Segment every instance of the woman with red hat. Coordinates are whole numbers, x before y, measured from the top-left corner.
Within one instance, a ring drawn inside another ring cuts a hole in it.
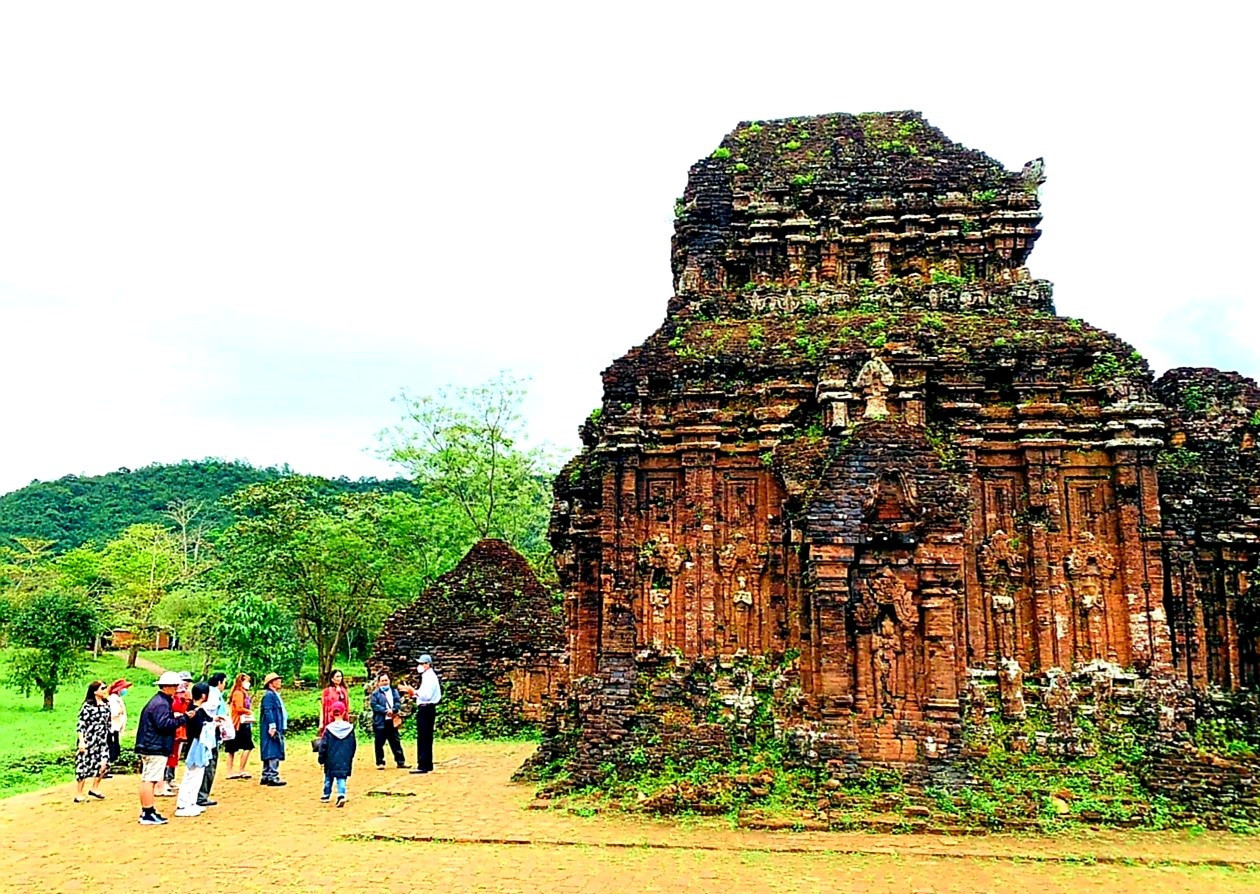
[[[108,703],[110,710],[110,730],[108,744],[108,754],[111,767],[117,762],[120,755],[120,740],[126,726],[127,715],[124,697],[131,684],[124,679],[118,679],[111,684],[108,690]]]

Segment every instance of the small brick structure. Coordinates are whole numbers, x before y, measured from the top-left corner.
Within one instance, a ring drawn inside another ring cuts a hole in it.
[[[585,449],[558,476],[551,534],[566,604],[574,688],[570,712],[550,738],[568,741],[574,778],[595,778],[645,715],[643,675],[665,658],[719,668],[745,655],[787,658],[791,705],[781,723],[807,732],[817,759],[864,766],[918,766],[959,757],[968,683],[976,673],[997,678],[1003,716],[1023,713],[1023,682],[1103,664],[1149,678],[1236,689],[1256,685],[1260,491],[1255,444],[1260,432],[1260,396],[1254,382],[1228,372],[1174,370],[1154,383],[1145,359],[1117,336],[1055,314],[1051,283],[1032,278],[1025,264],[1039,233],[1040,159],[1015,172],[952,141],[915,112],[743,122],[694,167],[677,206],[672,258],[676,290],[661,328],[603,372],[604,403],[581,428]]]
[[[384,624],[367,665],[371,675],[387,669],[394,680],[417,684],[416,657],[427,652],[432,655],[444,689],[445,714],[456,711],[465,715],[455,728],[492,719],[486,713],[507,709],[519,712],[520,720],[539,722],[567,676],[567,658],[563,620],[553,599],[539,581],[525,558],[503,540],[485,539],[475,544],[455,568],[440,577],[416,600],[395,612]]]

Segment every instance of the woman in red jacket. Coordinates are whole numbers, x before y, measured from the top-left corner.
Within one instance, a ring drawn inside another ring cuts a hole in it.
[[[333,721],[332,707],[340,702],[344,707],[349,705],[348,691],[344,681],[344,676],[340,670],[334,669],[329,675],[328,684],[322,693],[321,702],[321,719],[318,733],[322,735],[325,727]]]

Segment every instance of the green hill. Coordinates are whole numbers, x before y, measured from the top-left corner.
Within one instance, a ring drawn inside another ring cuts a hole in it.
[[[245,486],[277,479],[291,473],[288,469],[258,468],[242,462],[208,459],[168,465],[155,464],[134,470],[125,469],[99,476],[66,476],[53,482],[36,482],[0,497],[0,545],[10,545],[15,537],[32,537],[55,541],[58,553],[89,542],[101,545],[132,524],[164,521],[162,511],[175,499],[202,503],[202,519],[212,531],[225,527],[232,519],[219,500]],[[349,493],[379,490],[390,492],[410,489],[413,485],[405,479],[380,480],[372,478],[353,480],[342,478],[331,480],[334,486]]]

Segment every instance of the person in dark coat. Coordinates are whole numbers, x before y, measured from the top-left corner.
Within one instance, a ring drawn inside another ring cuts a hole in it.
[[[140,802],[141,806],[140,824],[149,825],[165,824],[168,820],[155,811],[154,786],[164,780],[166,762],[174,747],[176,730],[187,724],[189,714],[173,712],[173,697],[181,681],[179,674],[167,671],[154,683],[159,689],[142,711],[137,725],[135,751],[141,758]]]
[[[261,743],[260,754],[264,767],[259,784],[266,786],[282,786],[286,784],[279,776],[279,765],[285,758],[285,732],[287,728],[287,712],[279,692],[283,681],[278,674],[271,673],[266,676],[264,683],[265,692],[262,699],[260,718]]]
[[[319,762],[324,766],[324,784],[321,802],[329,803],[334,783],[337,789],[337,807],[345,807],[347,780],[352,772],[353,759],[357,749],[357,742],[353,725],[346,718],[347,710],[345,705],[339,702],[330,707],[331,720],[325,727],[319,742]]]
[[[375,756],[377,769],[385,769],[384,746],[388,741],[398,769],[407,768],[395,718],[401,716],[402,704],[402,696],[398,689],[393,687],[388,673],[381,673],[377,680],[377,687],[371,694],[369,701],[372,712]]]

